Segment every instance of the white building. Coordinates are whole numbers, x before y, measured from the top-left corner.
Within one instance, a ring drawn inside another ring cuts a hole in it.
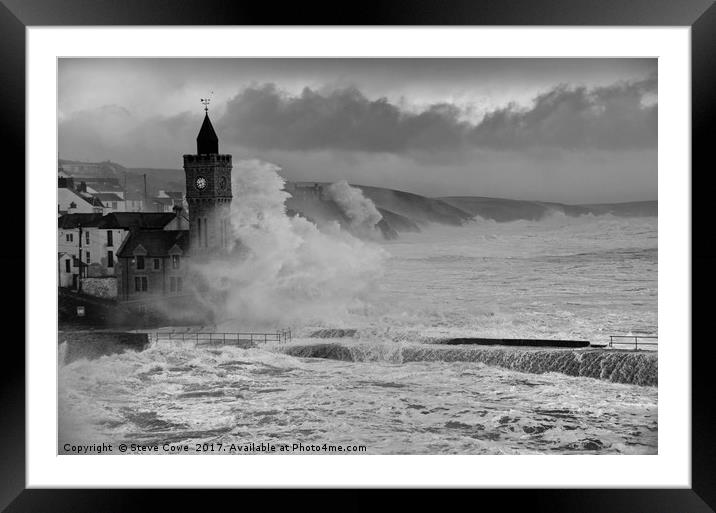
[[[88,197],[84,197],[74,190],[67,188],[58,188],[57,195],[58,215],[79,213],[80,214],[103,214],[103,206],[99,200]]]
[[[160,230],[175,231],[188,230],[189,222],[180,209],[170,213],[151,213],[117,212],[106,214],[68,214],[58,218],[58,255],[65,255],[72,260],[70,275],[79,275],[82,268],[82,278],[91,277],[114,276],[116,271],[117,253],[132,230]],[[61,281],[61,286],[68,281],[76,286],[76,282],[71,277]],[[60,266],[68,266],[65,262]]]

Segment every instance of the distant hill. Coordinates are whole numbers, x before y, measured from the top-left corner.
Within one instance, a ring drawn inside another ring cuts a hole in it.
[[[362,190],[366,197],[372,200],[379,209],[384,209],[400,215],[410,220],[417,225],[431,223],[435,223],[458,226],[472,219],[474,215],[455,205],[449,203],[440,198],[431,198],[407,192],[390,189],[369,186],[353,185]]]
[[[658,201],[640,201],[638,202],[630,202],[607,204],[598,204],[580,205],[596,215],[611,214],[616,216],[625,217],[635,217],[658,216]]]
[[[434,223],[455,226],[461,225],[472,219],[473,215],[439,199],[430,198],[407,192],[389,189],[351,184],[350,186],[361,190],[364,196],[372,201],[382,219],[375,225],[386,239],[396,238],[400,232],[419,232],[422,226]],[[328,190],[331,182],[287,182],[286,188],[293,196],[286,201],[287,209],[292,213],[297,213],[320,224],[324,222],[337,222],[344,228],[361,237],[366,233],[351,223],[347,215],[336,202],[331,199]]]
[[[185,191],[185,180],[183,171],[179,169],[133,168],[127,168],[119,164],[109,161],[94,163],[60,159],[58,163],[64,172],[75,179],[75,182],[98,180],[113,180],[129,193],[140,196],[144,194],[144,174],[147,178],[147,193],[150,197],[155,196],[159,190],[178,191]]]
[[[351,185],[360,189],[375,205],[383,219],[376,225],[386,239],[395,238],[402,232],[419,232],[422,226],[433,224],[460,226],[477,216],[499,222],[522,220],[536,221],[556,212],[571,216],[609,214],[624,217],[656,216],[658,212],[657,201],[630,202],[626,203],[570,205],[560,203],[504,199],[474,196],[428,197],[403,191],[363,185]],[[160,189],[171,191],[185,191],[184,172],[179,169],[128,168],[109,161],[94,163],[64,160],[58,162],[69,175],[77,178],[115,179],[129,193],[144,195],[144,174],[147,178],[147,194],[154,197]],[[295,196],[287,200],[286,207],[292,215],[301,215],[318,223],[335,221],[348,230],[355,229],[346,215],[336,203],[330,200],[307,196]],[[326,188],[330,182],[310,182]],[[287,182],[288,189],[296,182]]]
[[[485,219],[501,222],[520,220],[531,220],[536,221],[556,212],[563,213],[569,216],[578,216],[587,214],[598,215],[610,214],[622,217],[635,217],[656,216],[658,209],[658,201],[651,201],[605,204],[571,205],[552,202],[544,202],[468,196],[459,197],[444,197],[438,198],[449,204],[468,212],[473,216],[479,216]]]

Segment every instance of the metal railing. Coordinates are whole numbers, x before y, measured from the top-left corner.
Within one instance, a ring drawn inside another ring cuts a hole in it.
[[[634,350],[638,350],[640,345],[644,346],[648,349],[655,349],[655,346],[658,346],[658,342],[654,341],[642,341],[645,339],[658,339],[658,336],[646,335],[610,335],[609,348],[620,348],[617,346],[632,345]],[[621,341],[618,339],[626,339],[625,341]]]
[[[275,342],[282,344],[292,339],[291,329],[282,329],[274,332],[192,332],[188,331],[182,332],[155,332],[153,337],[156,343],[161,341],[174,342],[194,342],[195,347],[202,345],[236,345],[240,347],[254,347],[258,344],[265,344],[271,342]]]

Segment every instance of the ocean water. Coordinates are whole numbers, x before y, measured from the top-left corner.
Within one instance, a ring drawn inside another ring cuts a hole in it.
[[[432,228],[381,244],[385,254],[382,275],[370,292],[351,304],[348,315],[294,325],[294,346],[325,342],[360,346],[368,355],[358,362],[290,356],[278,345],[245,350],[234,347],[205,347],[160,341],[141,353],[130,352],[59,364],[59,452],[66,443],[188,443],[247,444],[251,443],[363,445],[367,454],[653,454],[657,452],[657,388],[549,372],[538,374],[518,372],[474,361],[440,361],[427,350],[422,361],[405,361],[398,356],[403,346],[429,343],[446,336],[576,338],[604,344],[610,334],[657,333],[657,218],[569,217],[556,215],[544,220],[501,223],[478,221],[462,228]],[[311,339],[310,334],[321,328],[355,328],[354,336],[331,339]]]
[[[392,331],[406,329],[435,336],[465,336],[578,339],[600,344],[609,343],[609,335],[657,334],[657,217],[621,218],[610,216],[571,217],[557,214],[540,221],[518,221],[506,223],[479,221],[465,227],[432,229],[420,234],[407,234],[385,245],[391,255],[382,282],[382,295],[366,318],[378,335],[382,328]]]

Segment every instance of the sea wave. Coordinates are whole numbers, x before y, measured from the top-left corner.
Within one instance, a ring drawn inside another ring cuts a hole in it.
[[[658,361],[656,353],[644,352],[593,350],[572,350],[550,349],[539,350],[523,348],[446,347],[438,345],[414,344],[374,344],[318,343],[314,344],[291,345],[284,348],[283,352],[292,356],[329,359],[354,362],[382,361],[396,363],[427,361],[454,362],[478,362],[517,371],[540,374],[551,372],[557,372],[571,376],[594,378],[619,383],[652,386],[658,385]]]

